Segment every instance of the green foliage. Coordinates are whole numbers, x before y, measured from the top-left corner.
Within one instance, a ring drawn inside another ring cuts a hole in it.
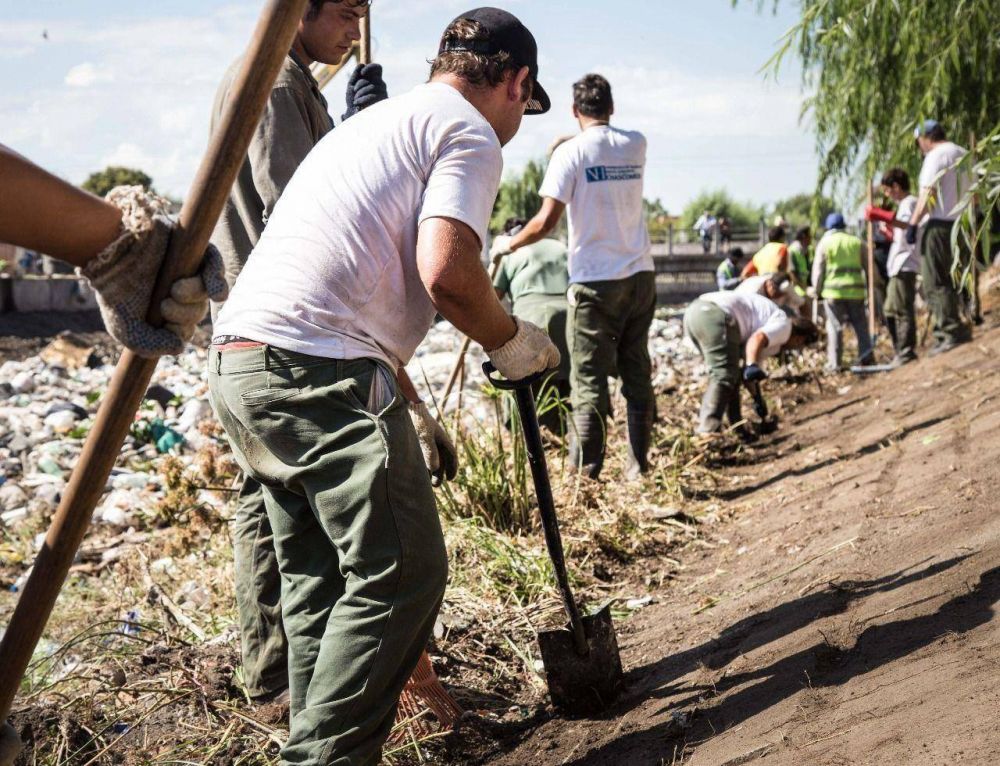
[[[661,202],[659,198],[652,200],[644,199],[643,203],[649,234],[652,241],[665,241],[669,233],[670,221],[670,217],[668,212]]]
[[[775,202],[772,218],[779,215],[784,217],[789,224],[791,235],[799,227],[807,225],[817,228],[829,213],[836,209],[835,203],[829,197],[808,193],[803,193]],[[814,209],[819,212],[814,213]]]
[[[802,61],[804,86],[808,96],[803,109],[816,127],[817,149],[821,159],[818,186],[822,190],[828,182],[845,183],[854,190],[862,190],[878,170],[898,164],[914,173],[921,160],[912,138],[913,128],[927,117],[939,119],[951,139],[965,146],[971,134],[980,137],[983,163],[992,164],[1000,150],[1000,144],[989,140],[1000,122],[1000,17],[995,0],[800,0],[801,21],[787,33],[766,68],[776,74],[786,56],[794,53]],[[987,197],[980,202],[996,204],[996,197]]]
[[[119,166],[110,166],[102,170],[91,174],[81,185],[83,189],[101,197],[105,196],[111,189],[121,185],[140,185],[147,189],[152,187],[152,178],[140,170]]]
[[[538,192],[544,177],[545,165],[542,160],[533,160],[528,162],[523,171],[518,175],[512,175],[501,183],[490,224],[491,231],[501,232],[506,220],[511,217],[530,219],[536,214],[541,206],[541,199]]]
[[[726,217],[731,220],[733,232],[756,230],[764,213],[763,209],[750,203],[739,203],[724,189],[716,189],[702,192],[688,203],[681,216],[680,226],[685,229],[691,229],[701,214],[706,210],[718,217]]]

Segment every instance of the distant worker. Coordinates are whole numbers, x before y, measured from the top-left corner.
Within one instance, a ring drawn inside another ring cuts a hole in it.
[[[937,343],[928,354],[933,355],[948,351],[971,339],[971,329],[961,319],[961,291],[955,284],[952,274],[955,259],[951,244],[951,229],[960,212],[961,201],[969,184],[968,176],[956,167],[966,154],[966,150],[948,140],[942,126],[936,120],[927,120],[914,131],[920,150],[925,156],[919,177],[920,195],[907,232],[907,241],[912,244],[917,243],[917,226],[924,228],[919,252],[922,256],[921,271],[925,293],[933,319],[934,334]],[[969,257],[968,253],[959,252],[963,268]]]
[[[541,209],[516,236],[496,238],[492,254],[513,251],[543,239],[553,230],[567,206],[569,223],[569,273],[567,341],[571,360],[571,398],[574,426],[570,434],[570,464],[591,478],[598,478],[604,461],[606,422],[610,409],[609,377],[617,366],[626,403],[630,454],[626,473],[631,479],[646,471],[655,410],[648,336],[656,304],[655,276],[642,199],[647,144],[643,134],[609,126],[614,107],[610,83],[600,75],[588,74],[573,85],[573,111],[582,131],[554,151],[539,192],[543,200]]]
[[[740,383],[758,384],[768,376],[759,366],[767,358],[775,355],[783,349],[800,348],[815,339],[816,331],[812,324],[803,320],[793,320],[772,301],[763,296],[735,291],[722,291],[705,294],[690,304],[684,315],[684,331],[698,349],[709,369],[708,387],[703,397],[696,432],[701,435],[721,431],[724,416],[733,427],[742,421],[740,397]]]
[[[916,328],[915,303],[917,274],[920,268],[920,258],[915,245],[907,242],[906,233],[918,201],[910,192],[910,178],[903,168],[891,168],[882,178],[882,190],[898,205],[895,212],[875,207],[866,209],[866,219],[893,226],[893,237],[887,265],[888,280],[884,310],[895,351],[894,366],[900,366],[916,359]]]
[[[741,274],[744,278],[760,274],[787,273],[789,260],[788,247],[785,243],[786,232],[783,227],[775,226],[768,231],[768,243],[758,251],[744,268]]]
[[[717,219],[710,211],[705,210],[695,223],[694,228],[698,234],[703,248],[703,252],[707,254],[711,248],[712,240],[717,224]]]
[[[817,245],[812,274],[813,293],[824,300],[828,346],[828,371],[841,370],[843,353],[843,326],[848,323],[852,326],[858,343],[858,364],[864,366],[873,364],[874,357],[865,304],[867,293],[867,287],[864,261],[868,252],[859,238],[845,231],[846,225],[842,213],[831,213],[827,218],[825,224],[827,230]]]
[[[732,222],[728,217],[724,216],[719,219],[718,225],[719,233],[720,247],[727,248],[731,245],[732,239]]]
[[[524,246],[501,258],[493,284],[499,300],[507,296],[511,299],[513,315],[526,320],[546,330],[550,338],[559,350],[561,359],[560,365],[545,381],[555,389],[560,400],[568,399],[570,392],[570,357],[566,340],[568,306],[566,296],[569,285],[567,266],[568,251],[566,245],[554,238],[545,238],[533,244]],[[564,431],[563,406],[551,406],[539,415],[539,423],[556,432]],[[523,228],[526,222],[522,219],[511,218],[504,224],[504,234],[510,236]],[[542,382],[535,386],[536,395],[542,390]]]
[[[716,281],[719,290],[732,290],[739,286],[742,280],[740,273],[741,263],[745,257],[745,253],[741,248],[737,247],[728,251],[725,258],[718,267],[716,273]]]
[[[788,246],[790,273],[800,291],[801,295],[805,296],[805,289],[810,283],[812,262],[813,258],[811,227],[803,226],[796,231],[793,242]]]

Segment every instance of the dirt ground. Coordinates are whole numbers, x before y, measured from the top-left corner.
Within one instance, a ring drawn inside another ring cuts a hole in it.
[[[1000,764],[1000,621],[994,618],[1000,594],[1000,520],[994,494],[1000,469],[1000,329],[979,331],[974,342],[948,354],[864,380],[844,376],[837,387],[798,409],[748,465],[730,467],[722,497],[739,508],[731,520],[714,530],[715,540],[652,605],[619,631],[628,690],[607,716],[597,720],[549,720],[508,753],[489,762],[498,766],[565,764],[596,766],[786,764],[847,765]]]

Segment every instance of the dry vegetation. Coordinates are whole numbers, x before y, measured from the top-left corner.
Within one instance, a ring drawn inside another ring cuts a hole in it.
[[[15,707],[13,721],[28,746],[18,763],[81,766],[92,764],[273,764],[286,725],[278,711],[249,705],[239,666],[229,538],[226,527],[236,472],[220,441],[202,450],[190,468],[167,456],[151,465],[169,491],[154,507],[136,509],[141,523],[126,532],[112,533],[95,526],[66,585]],[[403,728],[387,751],[387,763],[473,762],[549,715],[534,634],[539,627],[562,619],[549,563],[535,519],[530,478],[517,439],[493,423],[461,434],[464,469],[458,481],[438,494],[451,560],[451,578],[431,649],[435,669],[450,692],[468,712],[456,736],[417,736]],[[609,434],[609,458],[601,483],[583,480],[566,470],[562,439],[553,435],[549,458],[573,582],[582,601],[594,605],[612,601],[619,630],[628,630],[628,616],[664,593],[691,551],[726,544],[711,535],[713,522],[739,509],[716,498],[726,479],[718,467],[752,462],[754,447],[730,433],[708,444],[693,441],[689,425],[700,395],[700,383],[680,372],[671,390],[661,392],[652,471],[640,482],[624,482],[625,435],[613,424]],[[787,414],[797,400],[816,392],[817,351],[786,366],[769,387],[773,411]],[[0,581],[6,591],[21,575],[47,519],[39,517],[0,538]],[[0,602],[0,617],[11,610],[16,597],[7,593]]]

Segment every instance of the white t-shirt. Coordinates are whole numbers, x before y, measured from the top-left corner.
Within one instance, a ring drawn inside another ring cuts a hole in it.
[[[790,319],[784,311],[768,298],[756,294],[734,291],[721,291],[700,295],[700,300],[715,304],[736,321],[739,328],[742,342],[746,343],[753,334],[761,330],[768,338],[768,344],[761,352],[761,358],[766,358],[776,355],[791,336],[792,324]]]
[[[765,290],[766,283],[772,280],[772,275],[756,275],[744,279],[736,289],[737,292],[761,295],[767,297]],[[796,310],[804,304],[804,299],[796,293],[790,281],[786,281],[786,290],[772,301],[777,305],[786,306]]]
[[[550,161],[539,194],[560,201],[568,206],[569,234],[568,270],[571,283],[624,279],[636,273],[654,270],[643,206],[643,180],[646,158],[646,139],[641,133],[604,126],[592,126],[557,148]]]
[[[893,238],[888,255],[887,270],[890,277],[896,276],[901,272],[920,272],[919,254],[915,245],[906,242],[906,229],[893,227]],[[909,195],[899,202],[895,217],[901,222],[909,222],[915,210],[918,200],[914,195]]]
[[[966,154],[966,150],[951,142],[946,141],[934,146],[925,156],[919,176],[920,189],[929,188],[933,189],[933,199],[929,209],[929,219],[934,220],[954,221],[958,216],[956,210],[969,186],[967,174],[956,171],[955,167]]]
[[[484,243],[502,171],[501,145],[493,129],[481,114],[453,88],[443,83],[429,83],[365,109],[322,139],[301,164],[285,190],[216,322],[215,334],[241,336],[287,350],[338,359],[375,357],[396,365],[407,362],[431,325],[435,310],[416,270],[416,243],[419,223],[434,216],[456,219],[468,225]]]

